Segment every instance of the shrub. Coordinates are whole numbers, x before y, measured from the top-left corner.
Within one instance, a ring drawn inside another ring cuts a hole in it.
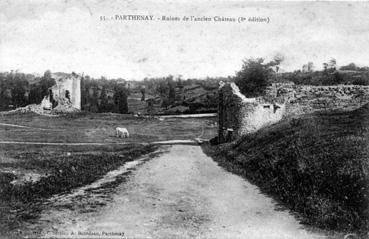
[[[239,72],[236,73],[235,81],[236,85],[240,88],[241,93],[242,93],[248,97],[256,97],[262,95],[269,84],[269,77],[270,79],[275,71],[271,67],[278,65],[282,60],[277,59],[268,63],[264,63],[264,59],[259,58],[257,59],[249,59],[244,61],[242,68]]]

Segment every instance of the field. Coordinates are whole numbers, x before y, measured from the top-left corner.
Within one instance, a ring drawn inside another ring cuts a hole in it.
[[[335,112],[306,115],[300,118],[286,120],[266,128],[232,143],[216,146],[206,146],[205,151],[211,155],[224,167],[247,178],[262,188],[264,192],[272,195],[280,202],[299,214],[304,222],[320,227],[346,231],[358,230],[367,233],[369,218],[369,146],[369,104],[359,109],[351,112]]]
[[[135,117],[131,115],[112,114],[108,113],[103,114],[85,113],[81,113],[71,114],[58,117],[41,116],[36,114],[26,114],[0,115],[0,123],[12,124],[30,127],[31,128],[20,128],[0,125],[0,140],[5,141],[20,141],[43,142],[66,142],[70,143],[75,142],[114,143],[147,143],[155,141],[178,139],[192,139],[201,135],[203,139],[213,137],[215,133],[214,118],[187,118],[170,118],[163,120],[155,118]],[[130,134],[128,139],[115,138],[115,128],[119,126],[127,128]]]
[[[181,119],[173,118],[161,120],[153,118],[138,118],[128,115],[80,113],[54,117],[43,116],[31,114],[0,115],[0,123],[13,125],[0,125],[0,141],[61,143],[61,145],[27,145],[20,143],[0,144],[0,233],[16,229],[22,222],[36,218],[43,202],[52,195],[68,192],[73,189],[93,182],[100,178],[108,172],[117,168],[126,162],[136,159],[142,155],[154,152],[159,147],[149,143],[156,141],[178,139],[193,139],[199,136],[203,138],[212,138],[216,132],[214,124],[214,118]],[[126,127],[130,133],[129,139],[116,138],[114,129],[118,126]],[[67,145],[62,143],[101,143],[101,145]],[[113,185],[105,185],[106,188]],[[26,126],[26,128],[16,126]]]

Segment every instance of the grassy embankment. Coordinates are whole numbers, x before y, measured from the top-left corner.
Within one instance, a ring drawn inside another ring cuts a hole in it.
[[[89,184],[104,176],[108,172],[117,168],[127,162],[135,159],[144,154],[154,151],[158,147],[147,144],[143,145],[138,143],[149,143],[153,141],[176,139],[192,139],[197,137],[204,128],[204,137],[214,137],[214,127],[207,123],[214,119],[166,119],[162,121],[155,119],[136,118],[129,115],[78,113],[57,117],[50,117],[31,114],[0,115],[0,123],[15,124],[30,127],[24,128],[0,125],[0,141],[58,142],[62,143],[85,142],[109,143],[101,146],[91,145],[40,145],[0,144],[0,233],[16,229],[20,223],[38,215],[39,206],[46,199],[55,194],[68,192],[74,188]],[[127,127],[130,133],[130,139],[115,138],[115,130],[117,126]],[[20,183],[14,183],[14,180],[20,180]]]
[[[217,146],[206,146],[204,150],[227,169],[242,175],[261,187],[264,192],[272,194],[280,202],[287,205],[291,209],[299,213],[303,222],[324,228],[336,229],[344,231],[349,230],[368,231],[369,211],[369,104],[359,109],[351,112],[341,112],[307,115],[297,119],[289,119],[271,126],[231,143]]]

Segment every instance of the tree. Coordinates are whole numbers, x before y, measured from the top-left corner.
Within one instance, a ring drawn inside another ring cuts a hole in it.
[[[162,102],[161,107],[164,107],[165,109],[169,109],[168,108],[171,104],[168,98],[163,98]]]
[[[52,78],[51,75],[51,71],[50,70],[46,70],[44,73],[44,76],[42,76],[46,79],[51,79]]]
[[[81,81],[81,106],[82,110],[88,110],[89,96],[89,91],[90,77],[87,75],[83,77]]]
[[[141,91],[142,97],[141,96],[141,101],[145,101],[145,89],[143,86],[140,91]]]
[[[181,78],[179,76],[177,83],[177,87],[179,88],[183,88],[184,86]]]
[[[334,84],[342,84],[344,80],[342,74],[340,74],[337,70],[333,75],[334,80]]]
[[[5,84],[2,76],[1,75],[0,82],[0,111],[2,111],[4,109],[5,105],[5,99],[4,94],[5,96],[4,92],[5,94]]]
[[[250,59],[244,60],[241,70],[236,73],[235,82],[240,89],[241,93],[245,94],[248,97],[256,97],[262,95],[267,87],[269,82],[269,78],[275,73],[272,67],[280,64],[280,62],[284,59],[280,58],[276,58],[272,61],[268,63],[264,63],[264,59],[260,58],[255,59]]]
[[[99,112],[107,112],[109,108],[108,97],[107,98],[106,88],[107,87],[103,86],[101,91],[100,98]]]
[[[28,87],[28,82],[22,75],[18,74],[16,74],[13,80],[12,97],[13,104],[15,107],[19,107],[24,106],[27,104],[27,101],[25,96],[26,90]]]
[[[168,89],[168,85],[164,83],[166,82],[161,81],[159,82],[158,83],[156,89],[156,93],[157,91],[159,95],[163,97],[166,97],[167,95]]]
[[[54,78],[48,77],[52,75],[50,74],[49,73],[48,75],[47,70],[39,83],[40,91],[40,97],[42,101],[43,97],[49,94],[49,88],[55,85],[56,83],[57,82],[53,79]],[[36,102],[39,103],[41,102]]]
[[[97,85],[93,85],[91,88],[92,93],[92,97],[90,97],[90,111],[93,112],[97,112],[99,111],[98,94],[98,89]]]
[[[119,84],[118,83],[115,87],[114,91],[115,91],[113,98],[114,98],[115,110],[115,112],[123,114],[126,113],[128,113],[128,102],[127,104],[128,93],[127,89],[123,86]]]
[[[340,67],[340,70],[347,70],[354,71],[358,70],[358,68],[355,63],[351,63],[345,66]]]
[[[3,73],[1,73],[1,77],[0,92],[0,110],[8,110],[10,105],[12,104],[12,97],[11,90],[13,86],[12,85],[13,81],[9,74]]]
[[[170,102],[170,104],[173,104],[175,101],[175,89],[174,85],[172,81],[168,81],[168,87],[169,89],[168,98]]]
[[[306,73],[308,71],[308,67],[307,64],[304,64],[302,67],[302,72]]]
[[[323,63],[323,71],[326,75],[328,72],[328,63]]]
[[[337,65],[336,59],[332,58],[331,58],[329,62],[329,69],[332,71],[336,70],[336,63]]]
[[[28,104],[39,104],[41,102],[42,98],[41,89],[39,84],[35,84],[31,85],[29,94],[28,99]]]

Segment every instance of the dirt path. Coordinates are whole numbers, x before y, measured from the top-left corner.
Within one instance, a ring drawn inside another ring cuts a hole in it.
[[[19,128],[35,129],[40,130],[50,130],[48,129],[38,128],[26,126],[13,124],[1,123],[0,122],[0,126],[16,127]]]
[[[109,143],[83,142],[68,143],[66,142],[40,142],[20,141],[0,141],[0,144],[12,144],[33,145],[49,145],[64,146],[62,145],[69,146],[83,146],[90,145],[94,146],[115,145],[137,144],[139,144],[136,142],[113,142]],[[197,145],[199,141],[193,140],[168,140],[164,141],[157,141],[144,143],[140,143],[140,144],[145,145],[149,144],[160,145],[177,145],[175,144],[183,145],[187,144],[188,145]]]
[[[204,113],[202,114],[188,114],[172,115],[162,115],[158,117],[165,118],[201,118],[216,117],[217,115],[217,113]]]
[[[185,145],[170,146],[167,152],[141,165],[131,174],[126,182],[119,185],[109,203],[97,212],[70,218],[63,217],[63,225],[53,225],[52,228],[60,232],[79,232],[101,236],[106,234],[111,236],[124,234],[127,238],[249,238],[271,238],[275,239],[300,238],[325,238],[324,236],[305,230],[294,217],[286,211],[276,210],[276,205],[271,199],[260,193],[258,189],[243,179],[224,170],[202,152],[201,147]],[[54,221],[52,217],[53,212],[48,212],[48,221]]]

